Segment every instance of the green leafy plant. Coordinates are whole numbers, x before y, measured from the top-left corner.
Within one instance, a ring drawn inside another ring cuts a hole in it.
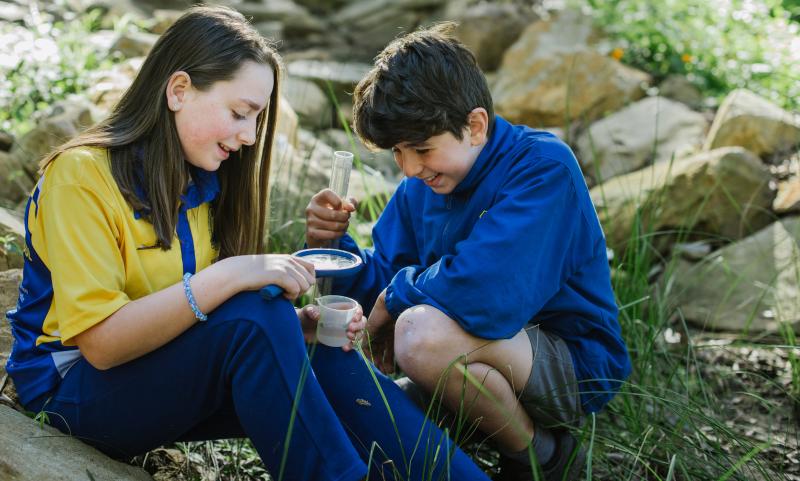
[[[573,0],[572,4],[586,10],[595,20],[597,25],[610,36],[615,48],[609,53],[620,61],[651,73],[658,81],[670,74],[683,74],[708,95],[719,97],[738,87],[748,88],[788,109],[797,109],[800,105],[800,24],[790,18],[798,13],[797,1],[765,0],[758,1],[736,0],[713,0],[705,2],[690,0],[667,0],[656,2],[640,0]]]
[[[70,95],[83,92],[90,86],[90,74],[95,71],[107,69],[121,59],[104,53],[88,36],[101,29],[102,9],[93,9],[80,15],[66,14],[64,19],[51,22],[39,15],[30,15],[23,26],[0,22],[0,44],[8,46],[0,56],[0,129],[11,132],[18,136],[31,129],[35,123],[36,113],[44,110],[54,103]],[[116,25],[119,30],[136,28],[133,23],[123,22]]]

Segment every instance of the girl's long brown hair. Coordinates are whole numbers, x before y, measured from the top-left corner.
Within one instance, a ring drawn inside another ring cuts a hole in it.
[[[220,194],[212,204],[213,226],[212,239],[219,249],[219,258],[264,252],[265,246],[271,152],[277,120],[281,63],[277,54],[241,14],[226,7],[192,7],[159,38],[132,84],[107,118],[58,148],[41,161],[42,170],[67,149],[84,146],[108,148],[113,176],[124,197],[134,210],[142,211],[153,225],[160,245],[165,250],[170,248],[176,231],[180,195],[190,179],[189,167],[185,161],[174,121],[174,113],[167,108],[165,92],[169,78],[175,71],[184,71],[189,75],[195,88],[205,92],[217,81],[230,80],[245,61],[269,65],[273,71],[274,85],[267,108],[258,118],[255,145],[242,147],[219,168]],[[137,166],[144,174],[143,185],[147,199],[137,197]],[[137,154],[136,149],[143,149],[143,156]]]

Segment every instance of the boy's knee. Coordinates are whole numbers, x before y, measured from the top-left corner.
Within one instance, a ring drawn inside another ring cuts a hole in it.
[[[404,371],[412,373],[420,367],[435,365],[438,354],[442,351],[441,347],[452,341],[451,330],[451,323],[456,324],[441,311],[429,305],[419,305],[406,310],[398,318],[395,328],[395,358],[397,362]]]

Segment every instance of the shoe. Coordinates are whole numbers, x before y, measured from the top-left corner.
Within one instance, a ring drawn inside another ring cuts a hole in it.
[[[538,469],[540,473],[538,479],[542,481],[576,481],[580,479],[580,475],[585,466],[586,458],[585,452],[579,445],[574,436],[567,430],[553,431],[556,447],[552,459],[542,466],[533,466],[505,456],[501,452],[500,457],[498,473],[493,477],[493,481],[531,481],[535,479],[532,469]]]
[[[586,452],[579,444],[577,439],[567,430],[553,431],[556,442],[556,449],[552,459],[542,466],[544,473],[543,479],[546,481],[576,481],[580,479],[580,475],[585,466],[586,460]]]
[[[532,466],[528,464],[520,462],[511,458],[507,457],[501,453],[498,465],[498,473],[492,477],[492,481],[530,481],[534,479],[533,469],[540,469],[536,466]],[[544,476],[540,473],[539,479],[544,481]]]

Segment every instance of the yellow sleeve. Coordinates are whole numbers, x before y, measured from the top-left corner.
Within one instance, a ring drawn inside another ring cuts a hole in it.
[[[82,183],[57,184],[48,186],[41,194],[38,207],[41,220],[43,241],[46,247],[47,263],[51,273],[53,290],[53,307],[58,320],[61,342],[66,345],[74,345],[73,337],[107,318],[130,300],[124,291],[126,276],[124,264],[118,241],[119,231],[115,211],[99,194]]]

